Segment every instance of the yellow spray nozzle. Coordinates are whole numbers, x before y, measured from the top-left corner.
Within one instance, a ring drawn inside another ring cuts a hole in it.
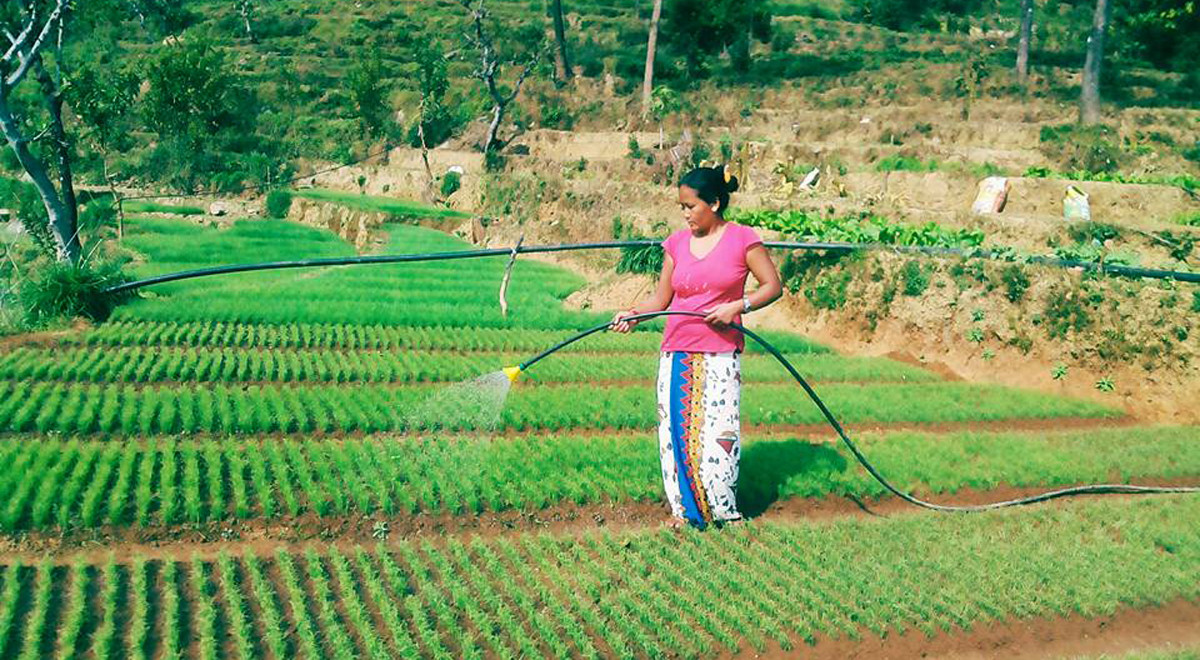
[[[522,372],[522,368],[518,366],[513,366],[504,368],[503,371],[512,383],[516,383],[518,379]]]

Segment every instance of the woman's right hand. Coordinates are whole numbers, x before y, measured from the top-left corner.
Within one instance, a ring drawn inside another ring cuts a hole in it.
[[[638,321],[628,321],[622,320],[637,314],[632,310],[618,312],[614,317],[610,329],[615,332],[622,333],[628,333],[637,325]]]

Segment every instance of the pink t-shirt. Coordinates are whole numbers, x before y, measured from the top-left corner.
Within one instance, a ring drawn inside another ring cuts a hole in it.
[[[675,232],[662,243],[664,250],[673,259],[674,269],[671,281],[674,294],[669,310],[708,311],[720,304],[742,300],[749,271],[746,259],[747,250],[763,242],[756,231],[745,226],[728,221],[716,246],[703,259],[697,259],[691,250],[691,230],[685,229]],[[668,316],[662,344],[662,351],[676,351],[717,353],[743,350],[745,340],[743,334],[733,329],[719,331],[699,317]],[[733,321],[740,322],[740,313]]]

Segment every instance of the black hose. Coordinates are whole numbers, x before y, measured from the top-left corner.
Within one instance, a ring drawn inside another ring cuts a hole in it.
[[[170,282],[210,276],[247,272],[286,269],[352,265],[389,264],[447,260],[528,254],[636,247],[649,247],[659,245],[659,240],[633,240],[627,241],[486,249],[417,254],[387,255],[308,259],[220,266],[176,272],[124,283],[104,290],[104,294],[114,294]],[[825,250],[847,252],[862,250],[886,250],[930,256],[957,256],[996,259],[1008,259],[1003,253],[987,250],[921,246],[902,246],[832,242],[767,241],[763,244],[769,248],[796,250]],[[1174,280],[1184,282],[1200,283],[1200,274],[1156,269],[1137,268],[1101,263],[1065,260],[1049,257],[1030,257],[1028,261],[1036,264],[1101,272],[1107,274],[1130,277]]]
[[[731,327],[754,340],[782,364],[818,407],[829,424],[836,432],[858,461],[878,482],[895,495],[917,506],[941,512],[977,512],[1036,503],[1063,497],[1090,494],[1137,494],[1200,493],[1200,487],[1159,487],[1116,484],[1093,484],[1055,490],[1032,496],[980,505],[954,506],[926,502],[900,490],[891,483],[872,465],[849,437],[836,418],[810,385],[778,349],[754,332],[737,323],[730,323]],[[583,331],[563,341],[522,363],[519,367],[523,372],[543,359],[567,346],[611,327],[611,321]],[[629,316],[621,320],[634,322],[665,316],[688,316],[704,318],[706,314],[699,312],[667,310]]]

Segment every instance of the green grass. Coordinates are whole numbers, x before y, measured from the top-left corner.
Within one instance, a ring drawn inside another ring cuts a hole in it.
[[[186,216],[205,215],[206,209],[197,206],[168,204],[145,200],[129,200],[122,202],[122,209],[128,214],[149,213],[156,213]]]
[[[164,381],[197,382],[227,382],[250,381],[335,383],[413,383],[461,381],[525,361],[531,353],[390,352],[308,351],[277,351],[254,349],[104,348],[56,350],[24,347],[0,355],[0,379],[144,383]],[[652,387],[658,368],[657,354],[647,353],[565,354],[540,364],[527,378],[533,382],[550,383],[621,381],[641,381]],[[795,367],[812,380],[827,382],[929,382],[939,379],[931,372],[881,358],[851,358],[829,354],[793,355]],[[750,382],[789,382],[788,372],[769,356],[747,356],[743,362],[743,378]]]
[[[185,323],[129,321],[112,322],[63,340],[89,346],[124,346],[221,348],[384,350],[437,351],[454,350],[465,351],[538,352],[566,338],[568,331],[466,327],[418,326],[413,327],[343,324],[310,324],[304,323],[269,325],[194,321]],[[661,324],[647,323],[631,334],[602,333],[566,348],[564,352],[627,353],[655,353],[661,344]],[[831,350],[796,334],[762,330],[761,335],[785,354],[829,354]],[[761,352],[755,343],[747,342],[747,352]]]
[[[876,170],[882,172],[896,171],[917,172],[934,172],[941,169],[941,164],[935,159],[931,159],[927,161],[922,161],[921,159],[899,155],[893,155],[885,158],[878,162],[876,166]]]
[[[105,600],[97,618],[132,622],[131,635],[109,640],[117,657],[152,657],[179,649],[184,639],[209,649],[219,621],[230,621],[229,603],[255,601],[259,606],[240,612],[271,646],[294,645],[320,657],[372,657],[388,648],[413,650],[417,636],[423,655],[440,658],[515,655],[514,648],[528,657],[559,657],[563,646],[612,650],[605,657],[669,657],[800,648],[822,636],[852,640],[917,630],[929,636],[993,622],[1068,615],[1100,618],[1127,607],[1146,607],[1200,596],[1200,499],[1177,496],[1146,500],[1076,502],[1057,509],[1018,510],[974,516],[906,516],[796,524],[756,524],[710,533],[654,531],[563,536],[523,534],[438,543],[416,540],[393,541],[378,548],[279,550],[266,560],[249,554],[212,561],[195,558],[123,561],[115,571],[127,578],[132,598]],[[50,564],[9,561],[2,573],[4,595],[29,594],[30,606],[1,608],[23,634],[0,637],[0,651],[8,657],[37,657],[41,640],[58,636],[51,623],[70,619],[69,573]],[[211,598],[216,575],[248,575],[248,580],[221,579],[223,588],[237,589],[237,597]],[[162,635],[143,629],[152,608],[162,617]],[[381,625],[365,614],[367,601],[380,613]]]
[[[141,525],[240,519],[266,519],[309,514],[325,516],[474,513],[540,509],[561,504],[629,503],[662,500],[657,439],[646,435],[617,438],[583,434],[509,439],[446,437],[418,440],[381,437],[341,440],[151,440],[120,443],[11,439],[0,442],[0,457],[15,469],[0,479],[0,494],[7,503],[0,511],[0,526],[9,533],[27,529],[86,529],[108,524]],[[1200,428],[1138,428],[1059,433],[868,434],[857,442],[873,463],[900,487],[934,499],[964,489],[987,490],[1001,486],[1051,488],[1084,483],[1200,478]],[[777,501],[791,498],[851,495],[868,498],[889,495],[840,444],[798,439],[749,440],[743,444],[738,506],[746,515],[757,515]],[[160,473],[183,475],[182,481],[157,479],[137,466],[157,465]]]
[[[557,267],[530,260],[518,260],[508,291],[509,315],[503,315],[498,305],[498,292],[505,266],[503,257],[462,262],[434,262],[258,272],[176,282],[152,288],[148,297],[116,310],[116,320],[213,321],[275,324],[305,322],[405,326],[514,327],[550,329],[578,328],[610,318],[607,314],[573,312],[563,308],[560,301],[583,284],[583,278]],[[177,234],[156,232],[153,227],[138,226],[128,244],[148,258],[137,274],[149,275],[223,264],[353,255],[355,250],[331,233],[284,221],[240,221],[226,231],[204,228],[182,241]],[[468,246],[461,241],[436,230],[404,225],[391,225],[386,253],[394,254],[460,250]]]
[[[490,422],[462,412],[463,396],[424,386],[324,385],[155,384],[150,386],[16,381],[0,381],[0,430],[19,432],[99,433],[126,436],[178,433],[375,432],[429,429],[480,430]],[[1120,411],[1094,403],[995,386],[956,383],[875,384],[832,384],[821,386],[820,395],[845,423],[936,423],[1079,417],[1104,418],[1120,416]],[[553,386],[526,385],[515,388],[502,410],[497,410],[499,429],[513,431],[558,431],[575,428],[649,429],[657,425],[654,390],[646,385],[600,385],[570,384]],[[742,422],[749,425],[821,424],[825,419],[795,384],[761,384],[747,388],[742,397]],[[492,409],[475,411],[490,416]]]
[[[472,217],[470,214],[453,209],[432,206],[418,202],[387,197],[351,193],[333,190],[316,188],[297,190],[292,193],[298,197],[332,203],[359,210],[387,214],[397,219],[466,219]]]

